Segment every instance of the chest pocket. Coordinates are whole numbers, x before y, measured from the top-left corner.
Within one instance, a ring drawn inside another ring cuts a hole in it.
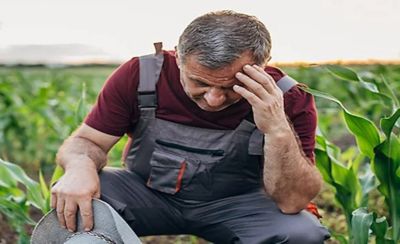
[[[193,176],[197,170],[198,164],[195,162],[188,162],[188,160],[183,157],[176,155],[163,151],[155,151],[153,154],[150,162],[151,168],[150,174],[147,182],[147,186],[156,190],[166,193],[170,194],[174,194],[180,190],[182,186],[188,184]]]
[[[170,194],[174,194],[189,185],[193,178],[203,173],[208,170],[207,164],[211,166],[219,161],[224,155],[224,150],[220,149],[209,149],[191,146],[180,143],[158,139],[156,139],[153,153],[150,160],[151,169],[147,185],[149,187],[162,192]]]

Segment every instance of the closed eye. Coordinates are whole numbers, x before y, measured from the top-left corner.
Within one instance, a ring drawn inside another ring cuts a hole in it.
[[[198,86],[204,87],[208,87],[209,85],[199,80],[194,79],[190,79]]]

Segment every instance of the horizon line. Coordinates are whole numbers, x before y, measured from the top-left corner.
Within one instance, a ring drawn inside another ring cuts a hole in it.
[[[362,60],[354,59],[345,59],[343,60],[337,60],[315,61],[273,61],[267,64],[275,66],[312,66],[332,64],[341,65],[379,65],[377,64],[386,65],[400,65],[400,59],[360,59]],[[91,66],[89,65],[97,66],[95,65],[104,66],[117,66],[127,61],[114,60],[110,60],[92,59],[88,60],[69,62],[0,62],[0,66],[12,67],[13,66]]]

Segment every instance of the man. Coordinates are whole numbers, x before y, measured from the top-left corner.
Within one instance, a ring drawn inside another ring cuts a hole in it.
[[[329,235],[326,229],[320,225],[316,217],[304,210],[319,191],[322,183],[320,175],[314,164],[313,152],[316,123],[316,111],[312,96],[302,91],[295,85],[278,87],[278,83],[286,77],[280,70],[265,65],[270,58],[271,41],[269,33],[263,24],[254,17],[230,11],[220,11],[203,15],[191,22],[180,37],[176,52],[161,51],[161,61],[153,65],[156,71],[151,71],[148,78],[143,78],[146,60],[132,59],[119,67],[108,79],[99,96],[96,104],[83,123],[62,145],[57,156],[57,161],[65,170],[65,174],[52,189],[52,207],[56,208],[60,224],[71,231],[75,231],[76,211],[80,210],[86,230],[92,229],[91,198],[101,198],[116,209],[138,235],[179,234],[194,234],[215,243],[322,243]],[[125,132],[132,138],[125,159],[127,169],[102,169],[106,164],[107,153]],[[156,77],[156,88],[143,88],[151,77]],[[152,90],[156,90],[156,95],[152,97]],[[152,102],[156,109],[151,109]]]

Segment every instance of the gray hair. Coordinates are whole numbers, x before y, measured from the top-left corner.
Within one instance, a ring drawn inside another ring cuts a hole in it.
[[[245,51],[250,51],[253,56],[253,61],[259,65],[263,65],[270,58],[271,40],[270,35],[264,24],[254,16],[252,16],[228,10],[211,12],[194,19],[184,30],[179,39],[177,50],[181,63],[184,64],[187,56],[194,54],[198,62],[204,66],[213,69],[217,69],[223,67],[232,63],[240,57]]]

